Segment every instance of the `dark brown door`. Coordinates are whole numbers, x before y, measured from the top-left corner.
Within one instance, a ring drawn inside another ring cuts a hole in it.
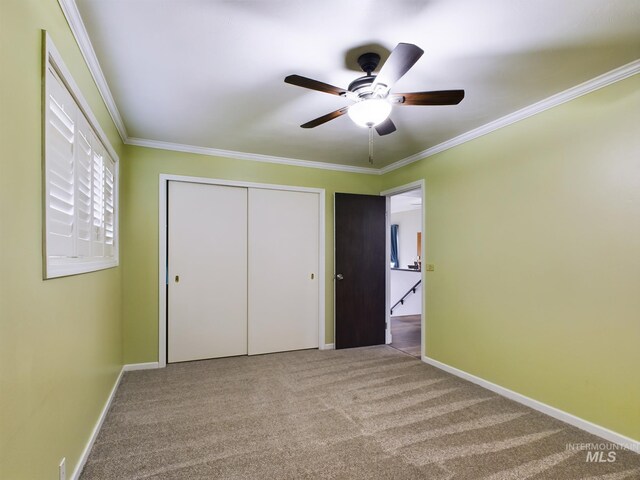
[[[385,344],[385,238],[386,224],[385,219],[386,201],[385,197],[378,196],[335,193],[335,329],[335,348],[346,348]]]

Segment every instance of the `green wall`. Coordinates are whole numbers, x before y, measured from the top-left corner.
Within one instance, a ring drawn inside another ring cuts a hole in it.
[[[326,266],[326,343],[333,343],[333,192],[341,192],[379,194],[381,176],[298,167],[214,157],[131,146],[126,146],[126,158],[121,167],[121,200],[126,207],[121,214],[121,254],[123,278],[124,363],[155,362],[158,358],[158,195],[160,173],[252,182],[320,188],[326,189]]]
[[[120,288],[120,268],[46,281],[42,281],[41,200],[41,29],[48,30],[85,97],[116,150],[122,153],[122,145],[57,2],[53,0],[1,0],[0,8],[0,266],[0,478],[10,480],[58,479],[58,463],[63,456],[67,458],[67,478],[71,476],[120,370],[122,357]]]
[[[632,438],[640,438],[640,228],[640,74],[383,176],[384,189],[425,178],[426,262],[435,264],[435,271],[427,274],[426,352],[428,356]]]

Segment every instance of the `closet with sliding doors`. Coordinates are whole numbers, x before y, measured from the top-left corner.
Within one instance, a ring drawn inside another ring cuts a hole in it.
[[[319,192],[247,187],[169,180],[167,194],[167,358],[169,363],[194,360],[305,349],[318,347],[319,296]]]

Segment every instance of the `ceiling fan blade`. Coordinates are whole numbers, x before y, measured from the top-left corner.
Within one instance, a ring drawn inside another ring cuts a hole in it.
[[[343,115],[348,112],[348,107],[344,107],[340,109],[335,111],[334,111],[301,125],[302,128],[313,128]]]
[[[401,93],[389,95],[389,101],[394,104],[403,105],[455,105],[461,102],[465,95],[464,90],[446,90],[442,91],[417,92],[405,93]]]
[[[399,43],[394,49],[382,67],[372,86],[374,90],[380,85],[384,85],[387,90],[391,88],[393,84],[397,81],[414,65],[424,52],[422,49],[413,44]]]
[[[298,86],[326,93],[342,96],[346,95],[347,91],[344,89],[312,79],[298,75],[289,75],[283,80],[287,83]]]
[[[386,135],[392,133],[397,130],[395,125],[390,118],[387,118],[387,119],[375,127],[375,128],[377,132],[380,136]]]

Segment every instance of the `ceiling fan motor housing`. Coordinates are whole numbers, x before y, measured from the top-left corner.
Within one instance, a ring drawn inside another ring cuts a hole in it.
[[[348,85],[348,90],[352,92],[357,93],[361,96],[365,96],[373,93],[371,89],[368,89],[373,83],[376,77],[375,75],[368,75],[357,78]]]

